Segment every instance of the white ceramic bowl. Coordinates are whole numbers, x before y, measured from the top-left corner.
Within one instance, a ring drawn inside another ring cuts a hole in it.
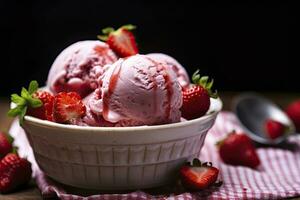
[[[214,123],[217,115],[222,107],[222,103],[220,99],[216,100],[212,99],[210,109],[206,115],[197,119],[176,123],[164,125],[131,127],[84,127],[72,125],[65,125],[38,119],[30,116],[25,116],[23,127],[33,149],[36,160],[41,169],[50,177],[59,182],[64,184],[87,189],[106,190],[122,190],[148,188],[160,186],[167,184],[173,181],[177,178],[177,173],[180,166],[189,159],[198,157],[208,131]]]

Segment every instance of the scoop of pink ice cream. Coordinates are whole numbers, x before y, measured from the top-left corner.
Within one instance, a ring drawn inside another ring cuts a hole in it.
[[[100,89],[96,89],[94,92],[87,96],[83,99],[83,102],[86,106],[86,113],[84,117],[76,122],[76,125],[87,126],[111,127],[116,125],[105,120],[104,119],[102,116],[100,111],[99,110],[102,106],[100,101],[98,100],[101,99],[101,91]],[[93,109],[93,111],[90,110]]]
[[[157,62],[149,56],[141,55],[136,55],[125,59],[120,59],[109,67],[103,77],[101,90],[96,90],[94,96],[90,98],[87,104],[92,113],[102,116],[103,119],[118,126],[152,125],[179,122],[181,115],[180,108],[182,104],[182,97],[181,88],[177,80],[176,75],[167,65],[167,63]]]
[[[190,83],[189,77],[184,67],[176,60],[172,57],[165,54],[159,53],[152,53],[146,55],[158,62],[164,62],[174,71],[176,75],[180,85],[183,87],[187,87]]]
[[[56,59],[53,64],[48,75],[47,85],[53,93],[57,93],[63,91],[74,91],[79,93],[83,97],[91,92],[98,87],[99,79],[103,73],[103,67],[104,65],[113,63],[118,59],[114,53],[107,44],[100,41],[81,41],[71,45],[61,52]]]

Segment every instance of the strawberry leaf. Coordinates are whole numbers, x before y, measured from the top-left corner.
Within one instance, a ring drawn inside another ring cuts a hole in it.
[[[209,76],[204,76],[200,78],[199,83],[201,85],[205,88],[207,88],[206,85],[207,85],[208,77]]]
[[[97,35],[97,37],[99,40],[106,41],[108,40],[109,34],[115,31],[114,28],[110,27],[109,27],[102,29],[102,31],[103,35]]]
[[[203,76],[201,77],[199,73],[199,68],[192,76],[192,80],[194,84],[199,85],[206,89],[210,97],[214,98],[218,98],[218,95],[216,89],[213,93],[212,88],[214,82],[213,78],[210,82],[208,76]]]
[[[35,92],[37,91],[39,86],[37,81],[35,80],[34,80],[30,82],[28,90],[29,94],[31,95]]]
[[[19,121],[20,125],[23,125],[24,117],[26,115],[27,107],[26,106],[22,108],[19,116]]]
[[[212,87],[214,82],[214,79],[213,79],[207,83],[206,87],[209,91]]]
[[[108,40],[108,36],[106,35],[97,35],[97,37],[99,40],[106,41]]]
[[[102,30],[103,35],[97,35],[97,37],[98,39],[103,41],[107,41],[110,34],[116,32],[116,30],[112,27],[107,27],[103,29]],[[130,31],[136,29],[136,26],[131,24],[126,24],[128,25],[125,25],[119,28],[118,30],[123,29],[129,30]]]
[[[29,106],[35,108],[42,106],[43,104],[41,100],[37,98],[34,98],[30,97],[32,98],[28,99]]]
[[[18,95],[19,94],[12,94],[11,97],[11,101],[17,105],[21,106],[26,104],[26,100]]]
[[[18,147],[14,147],[13,146],[12,151],[11,153],[19,155],[18,154]]]
[[[7,114],[8,114],[8,116],[12,117],[16,117],[17,116],[21,113],[21,109],[20,106],[18,106],[14,108],[9,110]]]
[[[192,164],[192,166],[201,166],[201,161],[199,159],[195,158],[194,157]]]
[[[22,87],[21,93],[21,97],[25,98],[27,100],[31,98],[31,96],[26,88]]]
[[[126,24],[128,25],[123,25],[121,28],[128,30],[132,30],[136,29],[136,26],[131,24]]]
[[[192,75],[192,79],[193,83],[197,84],[198,83],[200,78],[199,70],[200,69],[196,70],[194,74]]]
[[[109,35],[110,33],[115,31],[114,28],[110,27],[105,27],[107,28],[102,29],[102,33],[106,35]]]

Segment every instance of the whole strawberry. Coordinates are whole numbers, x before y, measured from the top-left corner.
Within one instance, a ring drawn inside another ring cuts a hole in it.
[[[28,183],[31,178],[31,172],[32,174],[31,166],[30,162],[23,158],[20,158],[18,155],[10,153],[11,154],[8,154],[1,160],[0,165],[0,192],[3,193],[8,193],[13,191],[17,189],[21,186],[27,183]]]
[[[287,114],[293,122],[295,126],[297,131],[300,132],[300,100],[296,100],[298,101],[295,101],[288,105],[285,110]]]
[[[64,123],[71,123],[84,116],[86,111],[85,105],[84,105],[80,96],[80,95],[75,92],[61,92],[56,95],[54,99],[53,116],[55,122]]]
[[[204,163],[202,164],[198,159],[194,159],[192,164],[189,163],[180,168],[180,176],[182,184],[184,187],[190,190],[200,190],[205,189],[214,184],[218,178],[219,170],[211,165],[211,163]]]
[[[181,109],[182,116],[186,119],[191,120],[189,119],[194,119],[203,116],[207,112],[210,106],[210,97],[215,98],[219,97],[218,96],[216,92],[212,93],[211,89],[213,85],[213,80],[209,81],[207,76],[200,77],[200,74],[198,74],[199,70],[197,70],[193,75],[192,79],[194,84],[192,84],[188,87],[183,89],[182,96],[183,94],[183,103]]]
[[[27,114],[38,118],[46,120],[53,121],[53,110],[54,96],[48,92],[44,91],[38,91],[32,94],[33,99],[34,98],[39,99],[42,101],[43,105],[39,107],[35,108],[29,107],[27,111]]]
[[[126,57],[137,54],[138,53],[138,49],[136,43],[135,38],[131,31],[136,28],[134,25],[125,25],[116,30],[112,27],[108,27],[102,30],[102,31],[104,35],[100,35],[97,37],[101,40],[105,41],[109,45],[112,50],[114,50],[116,54],[121,57]]]
[[[256,168],[260,163],[260,161],[255,148],[250,138],[246,135],[242,133],[238,134],[235,132],[231,132],[225,139],[221,141],[217,144],[219,147],[219,154],[222,160],[226,163],[232,165],[238,165],[245,166],[253,168]]]
[[[12,151],[12,145],[8,139],[7,135],[4,133],[0,131],[0,159],[4,157],[7,154]]]
[[[285,133],[285,129],[286,127],[281,123],[277,121],[272,119],[269,119],[265,121],[264,126],[265,131],[267,135],[270,139],[275,139],[281,136]]]

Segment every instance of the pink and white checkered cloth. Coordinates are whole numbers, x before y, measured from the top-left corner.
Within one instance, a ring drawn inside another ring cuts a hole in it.
[[[131,199],[175,199],[179,200],[202,199],[280,199],[290,197],[300,196],[300,135],[290,136],[288,149],[278,148],[258,148],[258,153],[261,160],[261,166],[256,170],[245,167],[237,167],[224,164],[219,158],[215,144],[219,140],[223,138],[227,133],[233,130],[241,130],[234,114],[227,112],[221,112],[218,117],[215,124],[208,134],[200,158],[203,161],[211,161],[216,167],[220,169],[220,179],[223,180],[223,185],[219,188],[209,189],[205,191],[192,193],[186,192],[182,192],[178,194],[158,195],[151,195],[143,191],[139,191],[123,194],[99,194],[85,197],[67,193],[63,187],[49,179],[38,167],[36,163],[30,146],[27,140],[23,129],[19,126],[17,120],[12,124],[10,132],[15,139],[15,145],[19,147],[19,154],[28,158],[32,163],[35,180],[44,197],[50,197],[57,196],[62,199],[69,200],[78,199],[83,200],[105,200],[116,199],[120,200]]]

